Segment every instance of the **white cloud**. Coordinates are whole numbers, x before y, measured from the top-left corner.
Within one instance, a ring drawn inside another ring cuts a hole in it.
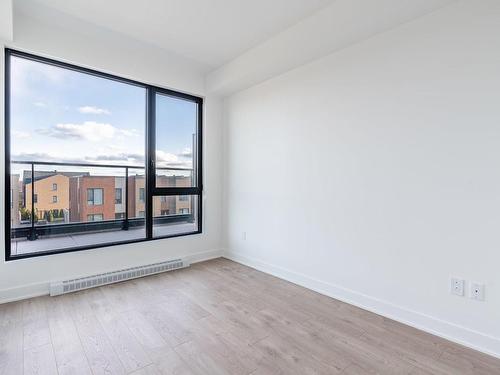
[[[177,155],[165,152],[160,150],[156,150],[156,158],[158,162],[167,163],[178,162],[178,158]]]
[[[178,155],[180,156],[188,158],[191,158],[193,155],[191,148],[186,148]]]
[[[131,152],[128,153],[124,152],[117,153],[107,153],[99,154],[95,156],[86,156],[85,159],[92,162],[105,162],[105,164],[137,165],[139,166],[144,165],[144,161],[145,159],[144,154]]]
[[[144,166],[145,157],[143,152],[122,152],[100,153],[89,155],[69,156],[62,153],[54,152],[38,152],[28,153],[20,152],[12,155],[12,160],[19,161],[28,161],[35,160],[49,162],[65,162],[79,164],[89,163],[94,164],[100,164],[121,166],[128,165],[134,165],[139,168]],[[190,161],[179,161],[175,155],[167,153],[157,149],[157,158],[158,162],[157,166],[160,168],[183,168],[188,169],[193,167]],[[103,169],[95,167],[88,167],[93,174],[110,174],[109,169]],[[66,170],[80,170],[85,167],[67,166]],[[160,173],[169,173],[164,170]],[[177,171],[174,173],[181,173],[183,172]]]
[[[79,107],[78,110],[80,113],[87,114],[98,114],[96,115],[104,114],[109,115],[112,113],[107,109],[100,108],[93,106],[81,106],[83,107]]]
[[[129,137],[137,135],[135,129],[129,130],[117,128],[107,123],[98,123],[91,121],[86,121],[81,124],[63,123],[58,124],[51,128],[36,129],[37,133],[55,138],[66,139],[76,139],[94,142],[106,141],[118,137]]]
[[[103,153],[91,156],[86,156],[85,159],[88,162],[93,162],[120,165],[137,165],[139,166],[144,165],[144,159],[145,161],[144,153],[138,152],[125,152],[121,151],[119,152],[111,152]],[[168,167],[177,168],[191,168],[192,166],[191,161],[187,161],[179,160],[177,155],[165,152],[160,150],[156,150],[157,167],[162,168]]]
[[[45,64],[22,58],[14,57],[13,56],[11,64],[12,91],[13,95],[23,94],[31,91],[32,82],[38,80],[46,83],[57,84],[63,83],[67,75],[67,70],[47,64]]]
[[[23,131],[13,130],[12,132],[12,136],[19,139],[24,139],[31,138],[31,133]]]
[[[33,103],[36,107],[43,108],[47,107],[46,103],[39,101]]]
[[[65,156],[64,155],[55,153],[50,153],[36,152],[30,153],[20,152],[22,153],[12,154],[11,158],[15,161],[33,161],[56,162],[73,162],[77,163],[79,159]]]
[[[166,167],[187,168],[191,168],[192,166],[191,161],[187,161],[179,160],[179,157],[177,155],[165,152],[161,150],[156,150],[156,153],[157,167]]]

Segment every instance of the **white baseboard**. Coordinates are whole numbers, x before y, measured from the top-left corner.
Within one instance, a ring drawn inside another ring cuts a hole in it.
[[[496,357],[500,358],[500,338],[493,337],[446,321],[381,300],[340,286],[329,283],[274,265],[233,252],[227,251],[222,255],[226,258],[259,270],[336,299],[364,309],[451,341]]]
[[[182,257],[191,263],[196,263],[206,261],[212,259],[219,258],[223,256],[224,252],[223,250],[211,250],[213,251],[209,251],[201,252]]]
[[[50,281],[43,282],[24,285],[12,288],[0,290],[0,304],[22,300],[42,296],[49,294],[49,287]],[[221,257],[224,252],[221,250],[214,250],[210,251],[206,251],[188,255],[183,257],[185,259],[191,264],[204,261]],[[77,275],[77,277],[81,277],[83,275]]]
[[[44,283],[36,283],[24,285],[17,287],[6,289],[0,290],[0,304],[22,300],[41,296],[49,294],[49,281]]]

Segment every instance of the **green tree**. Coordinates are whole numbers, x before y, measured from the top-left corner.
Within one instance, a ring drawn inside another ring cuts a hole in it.
[[[31,214],[30,210],[29,210],[24,207],[20,207],[21,220],[25,221],[26,220],[30,220],[31,218]]]

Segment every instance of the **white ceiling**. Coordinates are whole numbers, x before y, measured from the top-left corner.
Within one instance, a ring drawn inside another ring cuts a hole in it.
[[[21,7],[24,12],[38,13],[41,7],[52,9],[133,38],[154,45],[204,64],[209,68],[218,67],[333,2],[335,0],[141,0],[15,0],[16,7]]]

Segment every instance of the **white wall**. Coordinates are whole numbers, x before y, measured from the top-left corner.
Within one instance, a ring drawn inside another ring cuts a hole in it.
[[[463,343],[500,356],[500,105],[500,2],[493,0],[471,0],[460,2],[230,97],[225,103],[225,219],[227,256],[339,298]],[[486,283],[486,302],[449,295],[449,279],[451,275]]]
[[[1,231],[0,268],[0,302],[48,292],[48,281],[98,273],[123,267],[145,264],[181,256],[196,260],[219,256],[221,247],[221,100],[213,96],[205,96],[204,145],[204,221],[203,234],[114,247],[7,262],[4,261],[4,231]],[[203,73],[195,64],[168,54],[157,49],[105,32],[78,33],[58,28],[53,25],[49,26],[38,20],[29,19],[18,14],[15,19],[14,42],[9,42],[8,46],[130,78],[199,95],[204,95],[204,82]],[[4,113],[3,44],[1,48],[0,65],[1,76],[0,99],[0,113]],[[2,170],[1,175],[0,211],[3,228],[4,196],[4,174]],[[2,151],[1,155],[0,168],[4,167],[4,156]],[[3,116],[0,116],[2,137],[3,140]],[[70,144],[67,153],[71,153]]]
[[[4,0],[0,2],[0,39],[8,40],[12,40],[13,28],[13,24],[12,19],[13,17],[12,0]]]
[[[260,83],[277,75],[293,69],[368,38],[376,34],[392,28],[431,12],[456,0],[335,0],[325,7],[247,51],[211,72],[207,76],[207,91],[216,92],[226,96]]]

